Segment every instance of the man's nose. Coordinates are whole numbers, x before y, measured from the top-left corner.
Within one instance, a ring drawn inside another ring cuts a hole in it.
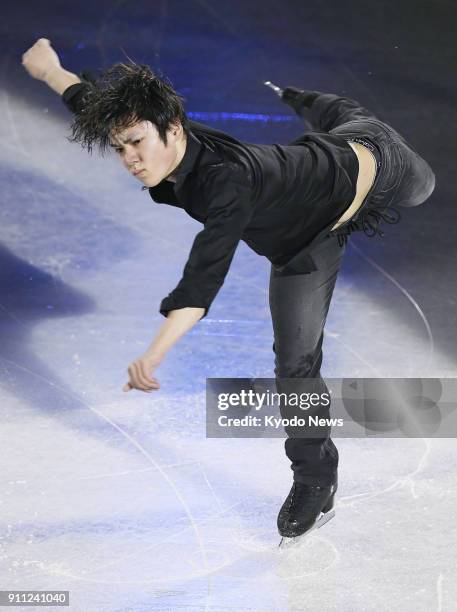
[[[133,149],[127,149],[125,152],[125,161],[128,165],[132,165],[136,162],[138,162],[138,156],[137,152]]]

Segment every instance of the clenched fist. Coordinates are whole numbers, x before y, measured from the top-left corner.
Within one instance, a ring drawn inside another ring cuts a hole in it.
[[[34,45],[27,50],[22,56],[22,64],[30,75],[34,78],[40,80],[45,81],[53,70],[61,67],[61,65],[57,54],[52,47],[50,41],[45,38],[41,38],[36,41]]]

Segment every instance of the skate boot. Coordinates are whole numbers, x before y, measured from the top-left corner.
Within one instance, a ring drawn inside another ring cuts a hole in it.
[[[269,87],[287,104],[292,108],[298,116],[305,119],[309,119],[309,110],[314,100],[321,93],[313,90],[302,90],[290,86],[283,89],[269,81],[265,81],[264,84]]]
[[[334,503],[334,497],[338,486],[337,475],[331,485],[322,487],[294,482],[290,492],[283,505],[279,513],[277,523],[279,532],[282,538],[279,546],[283,546],[291,540],[322,526],[336,514],[333,509]]]

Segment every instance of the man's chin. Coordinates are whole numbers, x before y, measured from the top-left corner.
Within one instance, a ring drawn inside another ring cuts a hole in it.
[[[154,179],[150,177],[145,176],[144,178],[143,176],[141,181],[145,187],[151,188],[152,187],[156,187],[160,182],[160,180]]]

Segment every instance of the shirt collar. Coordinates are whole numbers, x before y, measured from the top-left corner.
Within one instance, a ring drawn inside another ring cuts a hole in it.
[[[203,146],[202,144],[193,133],[189,131],[187,135],[186,149],[183,157],[181,161],[172,173],[176,178],[178,183],[182,182],[187,174],[191,172],[196,164],[198,158]]]
[[[164,198],[164,194],[169,193],[171,186],[175,192],[182,184],[187,176],[195,167],[203,146],[203,145],[190,130],[187,135],[186,148],[182,160],[171,174],[176,178],[176,182],[171,183],[164,178],[159,184],[154,187],[143,186],[141,190],[148,190],[152,198],[156,201],[160,201]],[[169,197],[165,197],[165,201],[169,201]]]

